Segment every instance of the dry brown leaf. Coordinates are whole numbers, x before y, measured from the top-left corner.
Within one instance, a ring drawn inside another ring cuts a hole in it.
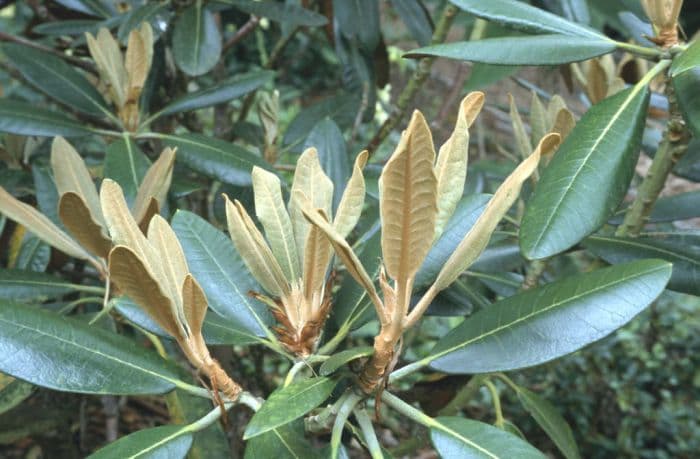
[[[138,304],[163,329],[178,340],[184,340],[186,336],[185,330],[178,318],[174,313],[174,309],[171,299],[165,294],[155,276],[147,267],[143,260],[130,248],[119,244],[111,250],[109,257],[109,266],[110,278],[119,288],[123,292]]]
[[[170,148],[165,148],[157,160],[151,166],[148,170],[139,188],[133,204],[133,214],[137,222],[143,222],[148,213],[151,206],[151,197],[156,200],[160,209],[165,200],[171,182],[175,156],[175,150]]]
[[[159,214],[159,206],[158,201],[154,198],[150,198],[149,202],[139,221],[138,220],[138,225],[143,234],[147,234],[148,228],[150,223],[152,219],[155,215]]]
[[[346,237],[356,225],[361,215],[362,210],[364,206],[366,189],[363,173],[368,157],[368,151],[364,150],[358,154],[354,165],[352,174],[347,184],[340,201],[333,223],[334,228],[341,236]]]
[[[428,252],[433,242],[437,212],[437,180],[433,167],[435,156],[431,132],[422,114],[416,110],[397,148],[385,166],[379,179],[380,199],[380,212],[382,229],[381,240],[383,258],[388,274],[400,284],[406,284],[416,273]]]
[[[568,136],[575,126],[576,122],[575,118],[572,112],[565,108],[560,110],[556,117],[553,125],[551,131],[557,133],[561,136],[562,141]]]
[[[604,68],[600,61],[597,59],[593,59],[588,62],[587,82],[586,89],[587,96],[593,105],[601,101],[606,97],[608,90],[608,77]]]
[[[45,216],[31,206],[18,200],[11,195],[2,187],[0,187],[0,213],[4,214],[10,219],[15,221],[25,227],[39,238],[61,251],[73,257],[90,261],[96,266],[100,266],[100,263],[96,260],[67,234],[53,223]]]
[[[106,229],[96,222],[93,217],[84,200],[74,192],[70,191],[63,194],[59,199],[58,212],[59,217],[66,228],[78,242],[92,253],[106,260],[112,247],[111,240],[105,235]]]
[[[233,203],[229,200],[228,196],[224,195],[228,227],[230,235],[235,246],[249,270],[265,291],[274,296],[279,297],[286,296],[289,292],[289,285],[280,266],[267,245],[263,237],[242,205],[237,201]]]

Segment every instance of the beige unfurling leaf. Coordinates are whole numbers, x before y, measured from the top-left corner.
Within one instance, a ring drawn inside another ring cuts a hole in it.
[[[332,181],[325,175],[318,158],[318,154],[316,148],[307,148],[300,156],[297,162],[288,205],[289,213],[292,223],[296,244],[299,252],[300,262],[304,263],[303,259],[304,253],[303,247],[306,242],[309,229],[309,223],[304,217],[296,201],[293,197],[295,193],[301,192],[311,201],[314,208],[320,208],[330,215],[334,187]]]
[[[599,59],[593,59],[588,62],[588,64],[586,92],[588,97],[592,104],[596,104],[606,97],[608,90],[608,76],[604,67]]]
[[[366,189],[364,180],[363,171],[368,159],[368,151],[364,150],[358,154],[354,165],[352,174],[347,184],[340,201],[333,223],[334,228],[342,237],[346,237],[356,225],[360,217],[364,205]]]
[[[510,108],[510,114],[515,141],[518,152],[522,158],[526,158],[532,151],[532,146],[530,142],[530,137],[528,134],[512,94],[509,94]]]
[[[186,332],[178,317],[175,313],[175,309],[171,301],[164,291],[154,275],[139,256],[130,248],[122,245],[118,245],[112,249],[109,255],[109,266],[110,278],[120,289],[140,306],[155,322],[176,339],[181,340],[186,337]]]
[[[153,51],[153,34],[149,22],[144,22],[139,29],[132,30],[129,36],[125,60],[125,67],[128,77],[128,82],[129,92],[136,92],[135,96],[138,97],[146,81],[151,66]]]
[[[145,210],[142,214],[140,218],[137,223],[139,227],[143,234],[147,234],[149,224],[152,218],[159,213],[159,207],[158,202],[155,198],[151,197]]]
[[[575,126],[576,122],[575,118],[572,112],[565,107],[558,112],[553,125],[551,129],[552,132],[557,133],[561,136],[562,141],[568,136]]]
[[[193,276],[188,273],[184,279],[182,287],[182,294],[184,309],[184,315],[192,335],[200,335],[207,310],[208,304],[206,297],[201,287]]]
[[[228,228],[232,240],[248,269],[255,278],[268,293],[276,297],[286,296],[289,292],[289,286],[282,270],[263,237],[242,205],[236,200],[234,204],[224,194]]]
[[[148,170],[139,188],[133,204],[133,214],[137,222],[143,222],[145,217],[148,213],[151,206],[151,198],[155,198],[160,208],[165,200],[171,182],[176,150],[169,148],[165,148],[157,160],[151,166]]]
[[[523,184],[537,168],[542,155],[546,155],[558,147],[561,137],[555,133],[550,133],[541,140],[534,152],[519,165],[506,179],[498,189],[475,224],[460,243],[443,267],[430,290],[436,293],[450,285],[465,270],[476,260],[486,247],[494,230],[518,197]]]
[[[18,200],[11,195],[2,187],[0,187],[0,212],[28,229],[39,238],[61,251],[73,257],[80,259],[88,260],[96,266],[101,265],[93,257],[67,234],[53,223],[45,216],[31,206]]]
[[[52,142],[50,162],[59,196],[72,191],[83,200],[91,216],[91,220],[100,227],[102,234],[107,237],[104,219],[102,214],[98,193],[84,161],[74,148],[62,137],[56,137]]]
[[[530,109],[530,120],[531,134],[530,139],[534,142],[543,137],[551,126],[549,126],[546,110],[541,100],[535,91],[532,91],[532,95]]]
[[[469,138],[469,127],[480,111],[484,103],[484,94],[480,92],[473,92],[465,96],[461,102],[457,120],[451,135],[440,149],[435,167],[435,173],[437,177],[437,203],[438,209],[434,239],[438,238],[453,213],[463,193],[467,173]]]
[[[381,242],[383,258],[389,276],[401,283],[407,283],[418,270],[429,250],[434,238],[437,213],[437,180],[433,167],[435,160],[435,154],[431,132],[422,114],[418,111],[414,111],[412,118],[395,151],[385,166],[379,179],[381,230]]]
[[[566,109],[567,107],[566,103],[562,97],[556,94],[550,99],[547,109],[548,127],[551,131],[551,128],[554,124],[557,116],[561,109]]]
[[[303,201],[299,203],[302,211],[308,220],[325,234],[337,254],[350,274],[367,292],[374,305],[380,320],[382,324],[386,323],[388,319],[382,303],[375,288],[374,284],[359,260],[357,256],[344,238],[340,236],[336,230],[331,225],[322,210],[312,208],[309,203]]]
[[[329,241],[323,232],[316,225],[310,225],[304,249],[303,276],[303,292],[307,300],[311,301],[314,294],[322,291],[325,282],[325,278],[328,268],[332,253],[332,247]]]
[[[113,101],[118,107],[122,107],[125,103],[126,99],[126,94],[127,76],[121,51],[117,42],[106,28],[102,28],[98,31],[97,38],[93,37],[90,33],[86,33],[86,37],[89,50],[98,68],[101,78],[108,88]]]
[[[106,260],[110,251],[112,246],[111,241],[105,234],[105,228],[95,221],[83,198],[72,191],[70,191],[62,194],[59,200],[58,211],[59,217],[66,228],[79,242],[93,254]]]
[[[301,278],[299,255],[290,217],[285,207],[281,192],[281,184],[279,178],[274,174],[256,166],[253,168],[252,175],[256,214],[264,229],[272,253],[279,264],[288,282],[294,282]]]

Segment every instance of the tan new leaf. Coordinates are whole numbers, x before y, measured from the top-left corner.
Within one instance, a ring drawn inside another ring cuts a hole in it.
[[[185,330],[174,310],[171,300],[162,289],[160,284],[141,258],[130,248],[119,244],[111,250],[109,257],[109,266],[110,278],[119,288],[123,292],[133,300],[157,323],[167,332],[178,340],[184,339],[186,335]]]
[[[506,179],[499,187],[482,214],[472,228],[465,236],[443,267],[430,290],[436,293],[450,285],[465,270],[476,260],[486,247],[493,232],[503,217],[518,197],[523,184],[537,168],[542,155],[548,154],[558,147],[560,140],[560,136],[554,132],[543,138],[533,153],[521,163]]]
[[[290,217],[285,207],[281,192],[281,184],[279,178],[274,174],[258,167],[254,167],[252,173],[256,215],[263,226],[272,253],[282,269],[288,282],[297,281],[301,276],[299,261],[299,255]]]
[[[80,243],[92,253],[106,260],[112,247],[111,241],[105,234],[105,229],[93,219],[93,216],[84,200],[74,192],[70,191],[63,194],[59,200],[58,211],[59,217],[64,225],[69,231]]]
[[[530,109],[530,122],[531,132],[530,139],[535,142],[546,134],[551,127],[548,122],[547,112],[541,100],[535,91],[532,91],[532,95]]]
[[[100,194],[101,206],[108,230],[112,240],[115,245],[125,245],[135,252],[138,257],[150,268],[151,261],[157,261],[158,258],[145,236],[140,230],[128,208],[121,188],[117,183],[110,179],[105,179],[102,183]]]
[[[588,97],[592,104],[596,104],[606,97],[608,89],[608,76],[605,69],[599,59],[593,59],[588,62],[588,69],[586,79],[587,80],[586,91]]]
[[[248,269],[255,278],[268,293],[277,297],[282,297],[287,295],[289,291],[289,286],[282,270],[263,237],[242,205],[236,200],[234,204],[224,194],[228,228],[232,240]]]
[[[59,196],[72,191],[82,199],[90,215],[90,219],[101,228],[99,229],[103,236],[107,239],[105,224],[96,188],[84,161],[74,148],[62,137],[56,137],[52,144],[50,162]]]
[[[151,197],[157,201],[159,208],[163,205],[171,182],[175,156],[175,150],[170,148],[165,148],[157,160],[151,166],[148,170],[138,190],[133,206],[133,214],[137,222],[142,222],[149,212],[150,207],[152,210]]]
[[[0,187],[0,212],[28,229],[38,237],[59,250],[73,257],[90,261],[98,267],[100,263],[96,260],[67,234],[53,223],[45,216],[31,206],[18,200],[8,193],[4,188]]]
[[[463,193],[467,173],[469,138],[469,127],[480,111],[484,103],[484,94],[480,92],[473,92],[465,96],[461,103],[456,123],[451,135],[440,149],[435,167],[435,173],[437,177],[437,203],[438,209],[434,239],[438,238],[453,213]]]
[[[334,228],[341,236],[346,237],[356,225],[360,217],[364,205],[366,189],[363,173],[368,157],[368,151],[364,150],[358,154],[354,165],[352,174],[347,184],[340,201],[333,223]]]
[[[305,249],[303,267],[304,267],[303,278],[303,294],[310,302],[313,298],[314,293],[321,292],[325,283],[325,279],[332,253],[332,247],[326,235],[315,225],[311,225],[307,235],[307,240],[305,244]]]
[[[109,91],[115,103],[118,107],[122,107],[125,103],[126,99],[127,76],[123,61],[122,53],[117,42],[106,28],[101,28],[98,32],[96,40],[90,33],[86,33],[86,37],[90,53],[94,60],[104,83],[108,85]]]
[[[435,156],[431,132],[423,116],[419,111],[415,111],[407,128],[403,135],[397,148],[385,166],[379,179],[380,201],[380,213],[382,229],[381,240],[383,258],[388,274],[400,283],[407,283],[420,267],[432,244],[434,238],[437,213],[437,180],[433,167]]]
[[[140,94],[148,75],[151,65],[152,57],[153,35],[149,22],[144,22],[139,29],[135,29],[130,31],[125,59],[125,66],[128,77],[128,85],[130,93],[135,93],[136,97]]]
[[[299,253],[301,263],[303,263],[304,247],[309,229],[309,223],[304,217],[296,201],[293,197],[295,193],[301,192],[310,199],[314,207],[322,209],[330,216],[334,187],[332,181],[325,175],[318,158],[318,154],[316,148],[307,148],[300,156],[297,162],[288,205],[289,213],[292,222],[295,239]]]
[[[182,287],[182,294],[184,309],[184,315],[192,335],[200,335],[207,310],[208,304],[206,297],[201,287],[193,276],[188,273],[184,279]]]
[[[512,94],[509,94],[510,108],[510,116],[515,139],[518,152],[522,158],[528,157],[532,151],[532,146],[530,142],[530,137],[528,134]]]
[[[152,218],[159,213],[159,205],[157,200],[152,197],[149,201],[146,207],[137,223],[141,231],[145,234],[147,234],[149,224]]]
[[[552,132],[557,133],[561,136],[562,141],[568,136],[575,126],[576,122],[575,118],[572,112],[565,107],[558,112],[553,125],[551,129]]]
[[[386,323],[388,319],[382,303],[378,295],[374,284],[359,260],[357,256],[347,242],[331,225],[322,210],[311,208],[309,202],[300,201],[300,207],[306,218],[315,226],[323,232],[350,274],[367,292],[374,305],[381,322]]]

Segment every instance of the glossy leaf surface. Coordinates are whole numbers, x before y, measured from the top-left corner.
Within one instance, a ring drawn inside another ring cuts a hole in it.
[[[193,433],[187,432],[187,426],[167,425],[137,431],[113,442],[89,456],[89,459],[121,459],[125,458],[154,459],[183,459],[189,451],[193,440]]]
[[[38,107],[33,104],[4,99],[0,101],[0,132],[5,132],[28,136],[32,135],[49,137],[58,136],[70,137],[75,136],[84,136],[92,133],[89,129],[76,121],[56,112]]]
[[[182,71],[191,76],[201,75],[212,69],[219,59],[222,47],[220,32],[213,13],[203,6],[203,2],[198,1],[182,12],[174,26],[172,51],[175,62]]]

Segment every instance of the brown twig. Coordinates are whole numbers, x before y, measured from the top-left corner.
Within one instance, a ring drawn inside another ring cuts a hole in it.
[[[259,17],[251,15],[249,20],[245,24],[239,28],[233,36],[226,41],[223,47],[222,51],[222,55],[224,55],[235,45],[243,39],[248,35],[255,30],[260,21]]]

